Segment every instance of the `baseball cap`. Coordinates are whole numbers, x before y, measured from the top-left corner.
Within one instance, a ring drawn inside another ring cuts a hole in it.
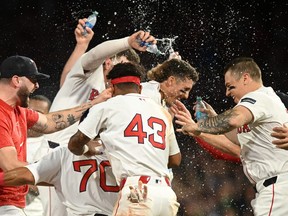
[[[46,79],[50,77],[49,75],[43,73],[39,73],[36,65],[34,61],[28,57],[16,55],[7,58],[3,61],[0,67],[0,77],[3,78],[10,78],[14,76],[14,75],[30,77],[36,77],[36,79]]]

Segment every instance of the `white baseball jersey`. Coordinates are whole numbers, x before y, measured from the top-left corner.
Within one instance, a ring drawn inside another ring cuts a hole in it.
[[[87,136],[92,139],[96,137],[101,130],[100,137],[105,147],[105,151],[111,164],[114,175],[119,185],[122,178],[130,176],[139,176],[143,175],[154,176],[169,176],[169,172],[167,166],[169,156],[180,152],[177,142],[172,142],[176,140],[170,114],[164,108],[157,104],[151,98],[138,94],[128,94],[126,95],[119,95],[112,98],[107,101],[92,107],[87,117],[79,125],[78,129]]]
[[[142,87],[142,89],[141,94],[149,97],[155,101],[158,104],[162,106],[167,110],[168,110],[168,108],[165,103],[165,101],[161,99],[160,88],[160,83],[156,81],[152,80],[150,81],[141,83]],[[171,182],[173,181],[174,175],[172,170],[170,167],[169,171],[170,175],[169,177]],[[172,142],[177,142],[176,138],[175,136],[175,140]]]
[[[119,189],[112,173],[110,164],[108,160],[100,155],[88,158],[84,156],[76,156],[69,151],[67,147],[59,147],[44,157],[36,163],[25,166],[32,172],[35,179],[35,183],[46,182],[54,185],[57,193],[61,200],[67,208],[68,215],[82,215],[91,216],[97,213],[111,215],[113,210],[114,204],[116,202]]]
[[[48,142],[44,136],[40,136],[38,137],[28,137],[27,140],[27,162],[29,163],[33,163],[41,159],[43,156],[48,154],[51,150],[49,146]],[[49,193],[49,188],[44,186],[38,186],[39,194],[31,203],[24,208],[25,213],[30,216],[47,215],[42,213],[45,212],[49,209],[46,208],[48,202],[47,197],[48,191]]]
[[[128,36],[126,38],[108,41],[102,43],[89,51],[82,56],[75,64],[71,70],[68,74],[63,85],[58,92],[54,99],[49,112],[59,111],[59,110],[71,108],[93,99],[101,92],[105,89],[104,77],[103,73],[103,69],[102,65],[106,58],[114,55],[117,53],[130,48],[128,41]],[[78,122],[73,125],[61,131],[50,134],[45,135],[47,139],[60,144],[67,146],[68,142],[70,138],[77,130]]]
[[[288,122],[288,115],[284,105],[280,99],[270,87],[263,87],[253,92],[251,92],[242,97],[237,106],[243,106],[250,110],[253,115],[253,122],[238,129],[238,138],[241,145],[241,159],[243,163],[243,168],[246,175],[251,182],[254,183],[267,178],[284,172],[288,172],[288,151],[277,148],[272,142],[274,138],[271,135],[273,127],[282,126],[284,122]]]
[[[122,39],[112,40],[101,43],[80,57],[66,77],[65,81],[53,101],[50,112],[71,108],[93,99],[101,92],[105,89],[103,69],[102,65],[106,58],[114,55],[117,53],[130,48],[128,41],[128,37]],[[62,146],[67,146],[69,140],[72,135],[77,132],[78,122],[63,130],[50,134],[45,135],[48,140],[58,143]],[[58,198],[53,188],[50,188],[49,196],[51,197],[51,201],[48,203],[52,203],[47,214],[51,211],[51,215],[63,215],[64,213],[63,205],[59,203]]]
[[[50,148],[47,140],[44,136],[41,136],[37,137],[28,137],[27,140],[27,162],[29,163],[33,163],[39,160],[40,159],[50,151]]]
[[[141,83],[142,87],[142,89],[141,94],[149,97],[154,100],[154,101],[160,105],[164,105],[162,103],[160,91],[160,83],[156,81],[147,81],[149,82],[145,82]]]
[[[253,122],[238,129],[238,137],[241,147],[241,158],[243,165],[244,173],[253,184],[256,184],[256,189],[257,191],[255,199],[250,202],[255,216],[266,215],[288,215],[288,208],[286,202],[288,198],[288,151],[276,147],[272,142],[274,138],[271,135],[273,127],[280,126],[288,122],[288,115],[285,106],[273,90],[271,87],[262,87],[257,90],[249,93],[242,97],[237,106],[243,106],[250,110],[253,116]]]

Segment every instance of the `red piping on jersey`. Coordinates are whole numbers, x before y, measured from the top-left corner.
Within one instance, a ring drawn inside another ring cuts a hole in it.
[[[272,211],[274,202],[274,195],[275,197],[274,189],[274,185],[276,184],[272,184],[272,197],[270,209],[269,214],[268,216],[271,216]]]
[[[233,162],[237,163],[241,163],[241,162],[240,158],[233,156],[230,155],[226,153],[224,153],[212,146],[208,143],[201,139],[197,137],[195,137],[195,139],[200,146],[209,153],[216,159],[224,160]]]

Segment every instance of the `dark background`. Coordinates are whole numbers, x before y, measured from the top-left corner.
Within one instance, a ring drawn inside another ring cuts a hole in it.
[[[119,38],[127,36],[140,29],[149,30],[156,38],[179,36],[175,41],[174,49],[180,52],[183,59],[191,63],[200,72],[200,79],[191,92],[190,99],[186,101],[187,105],[192,104],[197,95],[201,96],[219,112],[229,108],[233,105],[231,100],[226,98],[222,70],[226,63],[235,57],[242,56],[253,57],[262,70],[264,84],[284,92],[288,92],[287,80],[288,28],[288,1],[254,1],[210,0],[187,1],[173,0],[169,1],[155,0],[138,1],[134,0],[89,1],[85,0],[78,1],[58,0],[7,0],[1,1],[0,16],[0,60],[3,61],[8,56],[17,54],[27,56],[34,59],[39,69],[43,72],[51,75],[51,80],[40,83],[41,87],[34,93],[47,95],[52,101],[58,90],[60,74],[64,65],[75,45],[74,30],[79,18],[87,17],[94,9],[100,13],[94,30],[95,34],[90,44],[90,48],[106,40]],[[179,142],[183,156],[183,162],[179,169],[174,170],[175,174],[174,187],[182,207],[178,215],[250,215],[250,201],[254,194],[239,165],[213,159],[210,155],[200,149],[195,143],[193,138],[178,135]],[[167,56],[157,57],[149,53],[142,53],[141,58],[142,64],[148,69],[163,61]]]

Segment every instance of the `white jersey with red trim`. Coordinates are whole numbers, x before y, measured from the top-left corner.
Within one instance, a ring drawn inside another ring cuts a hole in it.
[[[154,100],[154,101],[160,105],[164,105],[162,103],[160,91],[160,83],[152,80],[152,81],[145,82],[141,83],[142,87],[142,89],[141,94],[149,97]]]
[[[88,116],[79,125],[78,129],[87,136],[92,139],[96,137],[101,130],[100,137],[105,147],[105,151],[111,164],[114,175],[119,185],[121,179],[130,176],[148,175],[149,176],[169,176],[169,172],[167,166],[169,156],[180,152],[175,136],[171,116],[165,109],[148,97],[138,94],[127,94],[125,95],[119,95],[112,98],[105,102],[98,104],[90,109]]]
[[[253,92],[251,92],[242,97],[240,101],[236,106],[243,106],[250,110],[253,116],[253,122],[238,129],[238,138],[241,145],[241,159],[243,163],[243,168],[246,175],[250,181],[254,184],[259,181],[282,173],[288,172],[288,151],[276,147],[272,142],[275,139],[271,135],[273,127],[280,126],[288,122],[288,115],[284,105],[271,87],[263,87]]]
[[[54,99],[51,107],[50,112],[71,108],[82,104],[94,98],[105,89],[103,69],[102,65],[107,57],[111,57],[117,53],[130,48],[128,41],[128,37],[120,39],[107,41],[100,44],[95,47],[80,57],[66,77],[65,81]],[[45,134],[45,137],[49,140],[58,143],[62,146],[67,146],[68,143],[71,136],[77,132],[78,122],[65,129],[51,134]],[[46,215],[56,215],[65,215],[65,210],[59,200],[53,188],[50,188],[50,192],[49,194],[50,200],[48,204]]]
[[[160,92],[160,83],[156,81],[152,80],[150,81],[141,83],[142,87],[142,89],[141,94],[149,97],[153,100],[158,104],[162,106],[167,110],[168,110],[168,108],[165,103],[165,100],[162,100]],[[171,183],[174,177],[174,175],[172,169],[172,168],[169,169],[170,177],[170,179]],[[177,142],[176,136],[175,139],[173,142]]]
[[[95,213],[111,215],[113,210],[114,204],[117,199],[119,188],[116,183],[115,178],[113,177],[110,164],[106,157],[99,155],[95,157],[76,156],[69,151],[67,147],[59,147],[44,157],[35,164],[31,164],[26,166],[32,173],[35,179],[35,183],[46,182],[54,185],[57,193],[62,202],[67,208],[69,215],[94,215]]]
[[[51,112],[67,109],[80,105],[88,100],[92,100],[104,90],[105,88],[103,69],[102,65],[106,58],[114,55],[119,52],[123,51],[130,48],[128,41],[128,37],[124,37],[126,38],[120,39],[107,41],[102,43],[81,56],[79,60],[75,64],[71,70],[68,74],[63,85],[60,89],[55,97],[51,106],[50,111]],[[60,144],[61,145],[67,146],[70,137],[77,131],[78,121],[75,124],[63,130],[50,134],[45,135],[47,139]]]

